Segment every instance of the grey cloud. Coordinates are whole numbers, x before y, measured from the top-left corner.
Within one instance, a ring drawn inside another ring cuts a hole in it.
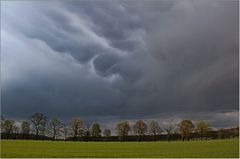
[[[109,70],[112,67],[118,62],[120,61],[119,57],[115,56],[117,55],[109,54],[102,54],[95,58],[94,62],[93,60],[94,66],[95,68],[98,73],[102,76],[106,76],[110,73]]]
[[[77,16],[75,17],[60,8],[52,7],[49,8],[49,4],[47,1],[46,3],[36,2],[34,3],[31,2],[23,4],[7,4],[11,9],[11,5],[15,6],[17,14],[21,16],[25,16],[25,20],[16,22],[12,14],[7,9],[5,15],[7,19],[5,23],[10,25],[14,25],[16,26],[15,30],[17,30],[29,38],[42,40],[44,42],[55,51],[65,53],[69,53],[75,58],[81,62],[86,62],[96,55],[102,52],[106,52],[107,50],[106,46],[104,46],[105,41],[99,37],[92,31],[88,27],[83,18]],[[7,24],[4,29],[8,30]],[[90,49],[94,47],[96,49]],[[33,16],[30,15],[33,14]]]
[[[93,118],[97,116],[113,116],[118,119],[123,119],[128,117],[139,118],[151,117],[158,114],[189,111],[189,114],[201,111],[211,113],[224,109],[237,110],[239,98],[238,91],[238,3],[237,1],[176,1],[128,2],[124,1],[104,2],[35,2],[25,2],[21,5],[17,2],[4,2],[1,15],[3,36],[1,52],[2,56],[2,109],[4,113],[14,117],[24,117],[34,111],[42,111],[49,115],[57,115],[67,118],[74,115],[90,116]],[[216,117],[212,122],[217,126]]]

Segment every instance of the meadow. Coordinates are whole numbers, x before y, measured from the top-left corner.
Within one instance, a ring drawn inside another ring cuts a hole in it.
[[[142,157],[148,158],[149,157],[157,157],[172,158],[177,157],[192,158],[190,157],[199,158],[206,158],[210,157],[217,158],[219,157],[224,158],[239,158],[239,139],[223,139],[221,140],[215,140],[193,141],[181,142],[183,141],[174,141],[166,142],[168,141],[148,142],[83,142],[61,141],[45,141],[23,140],[1,140],[1,157],[7,158],[36,157],[63,157],[67,158],[74,157],[127,157],[125,158],[131,157],[135,158]]]

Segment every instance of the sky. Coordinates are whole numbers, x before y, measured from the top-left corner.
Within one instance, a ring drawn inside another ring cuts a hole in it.
[[[239,29],[239,22],[238,1],[230,1],[208,0],[200,1],[188,0],[166,1],[161,0],[139,1],[132,0],[128,1],[100,1],[1,1],[1,112],[4,116],[18,120],[27,119],[33,112],[42,112],[50,118],[56,116],[65,121],[69,120],[74,116],[79,116],[87,122],[98,122],[107,127],[118,121],[125,120],[133,121],[139,119],[149,120],[156,119],[163,125],[183,119],[190,119],[194,121],[203,120],[209,122],[212,127],[229,127],[238,125],[239,109]]]

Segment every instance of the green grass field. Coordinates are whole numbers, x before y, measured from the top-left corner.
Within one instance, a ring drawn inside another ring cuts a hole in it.
[[[203,158],[212,157],[221,157],[228,158],[226,157],[239,158],[239,139],[229,139],[227,140],[219,140],[197,141],[193,141],[183,142],[179,141],[163,142],[103,142],[76,142],[66,141],[68,142],[60,141],[56,142],[50,141],[42,141],[10,140],[1,140],[1,157],[17,158],[24,157],[90,157],[165,157],[184,157],[188,158],[193,157],[205,157]]]

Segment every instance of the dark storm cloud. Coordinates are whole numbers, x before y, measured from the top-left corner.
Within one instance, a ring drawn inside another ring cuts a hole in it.
[[[59,116],[66,118],[76,115],[94,118],[98,116],[110,116],[114,119],[135,118],[159,118],[158,114],[188,111],[194,113],[201,111],[213,115],[220,110],[238,111],[238,1],[185,1],[159,1],[141,2],[111,1],[92,2],[82,1],[60,2],[53,1],[49,2],[3,2],[1,12],[1,46],[2,57],[1,61],[2,71],[1,77],[2,81],[2,113],[12,117],[22,118],[36,111],[40,111],[52,116]],[[236,116],[230,115],[235,122]]]

